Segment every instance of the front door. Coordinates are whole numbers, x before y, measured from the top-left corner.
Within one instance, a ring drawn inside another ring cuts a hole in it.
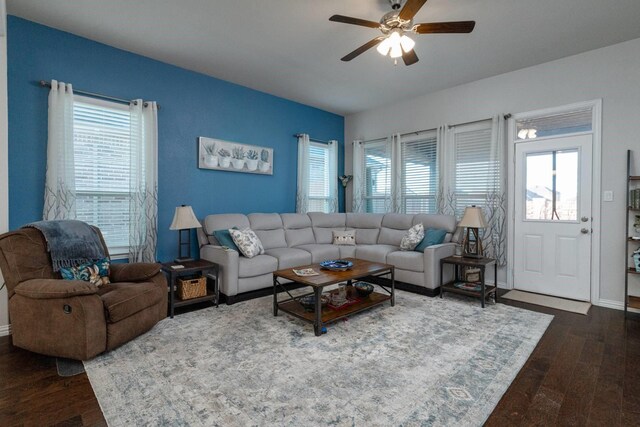
[[[515,209],[514,288],[526,291],[579,300],[590,301],[591,242],[591,212],[592,134],[587,134],[516,143],[515,156]]]

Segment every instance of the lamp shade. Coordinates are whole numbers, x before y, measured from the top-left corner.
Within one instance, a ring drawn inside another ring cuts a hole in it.
[[[197,219],[193,211],[191,206],[182,205],[182,206],[176,208],[173,220],[170,226],[170,230],[177,230],[197,228],[201,228],[201,224]]]
[[[458,224],[459,227],[480,228],[486,228],[487,224],[481,209],[480,207],[473,206],[469,207],[466,207],[462,220]]]

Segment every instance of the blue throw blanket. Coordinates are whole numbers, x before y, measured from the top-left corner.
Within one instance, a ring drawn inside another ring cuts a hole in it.
[[[50,253],[52,261],[53,271],[57,272],[62,267],[74,267],[91,262],[95,262],[106,257],[104,249],[98,233],[89,225],[81,221],[73,220],[51,220],[49,221],[39,221],[25,225],[23,228],[28,227],[37,229],[41,231],[47,243],[47,249]]]

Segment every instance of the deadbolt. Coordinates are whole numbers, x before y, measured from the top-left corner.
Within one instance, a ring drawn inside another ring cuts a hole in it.
[[[586,222],[590,219],[587,217],[582,217],[581,220],[582,222]]]

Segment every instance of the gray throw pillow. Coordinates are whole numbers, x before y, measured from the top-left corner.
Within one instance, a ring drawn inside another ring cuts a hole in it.
[[[241,254],[247,258],[252,258],[265,252],[262,244],[255,232],[248,228],[241,230],[229,229],[229,232],[234,242],[238,248]]]
[[[347,231],[333,231],[333,245],[355,245],[355,230],[351,230]]]
[[[403,251],[413,251],[419,243],[423,240],[424,236],[424,227],[422,223],[418,223],[412,227],[406,232],[401,241],[400,248]]]

